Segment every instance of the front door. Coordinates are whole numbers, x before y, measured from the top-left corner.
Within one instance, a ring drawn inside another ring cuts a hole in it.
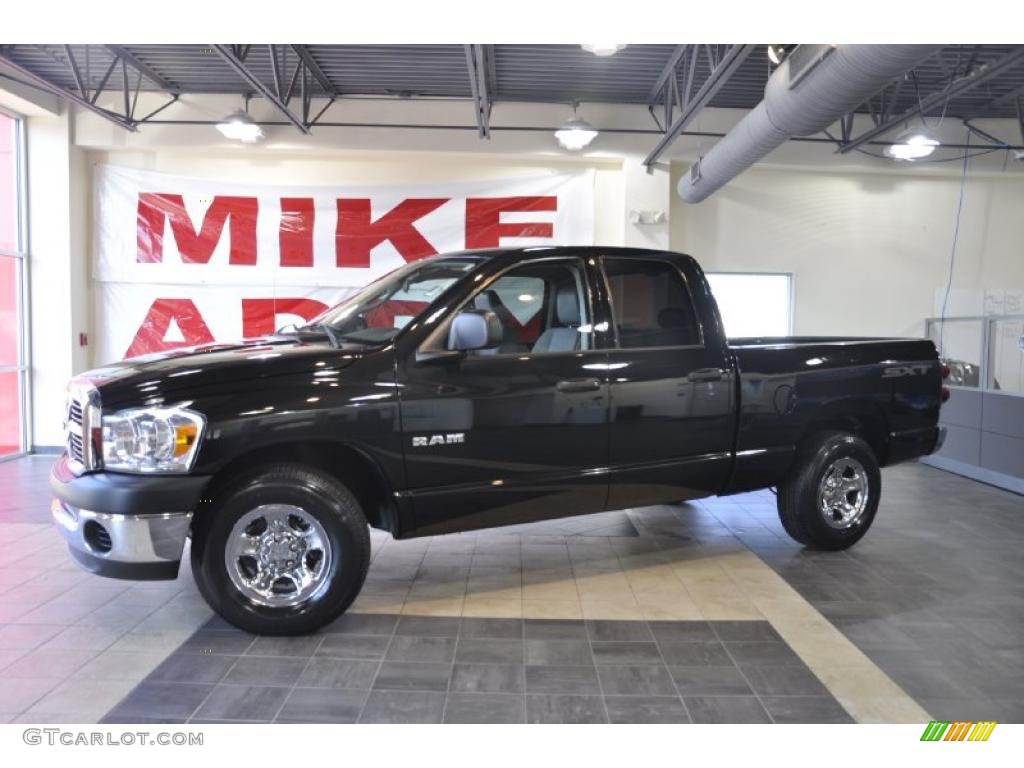
[[[723,488],[730,465],[734,423],[734,381],[726,350],[717,341],[718,333],[702,333],[713,314],[708,307],[696,307],[690,283],[698,284],[699,275],[686,273],[674,259],[639,256],[602,258],[610,302],[616,347],[609,352],[608,364],[611,394],[610,423],[611,466],[610,509],[662,503],[716,494]]]
[[[419,534],[502,525],[603,510],[607,495],[608,429],[608,395],[605,377],[606,351],[596,349],[591,298],[593,277],[579,258],[552,258],[521,263],[492,277],[466,302],[451,311],[449,321],[461,309],[485,309],[495,313],[503,327],[503,340],[498,348],[468,352],[462,359],[418,362],[414,352],[400,362],[398,374],[407,483],[404,494],[411,503]],[[443,348],[448,339],[447,321],[419,347]]]

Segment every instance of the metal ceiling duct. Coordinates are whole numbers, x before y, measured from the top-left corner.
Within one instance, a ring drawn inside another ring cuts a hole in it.
[[[775,71],[766,84],[764,99],[713,147],[709,153],[696,162],[678,185],[679,196],[688,203],[700,202],[792,137],[811,135],[822,131],[938,50],[938,45],[801,45],[796,48]]]

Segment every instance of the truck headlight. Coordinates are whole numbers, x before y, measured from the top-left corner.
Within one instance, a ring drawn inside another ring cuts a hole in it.
[[[165,407],[129,409],[102,415],[103,464],[105,469],[141,473],[183,473],[189,471],[195,459],[205,426],[205,416],[183,408]]]

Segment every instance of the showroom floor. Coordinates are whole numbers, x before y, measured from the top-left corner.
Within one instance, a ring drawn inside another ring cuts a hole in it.
[[[375,532],[373,561],[365,590],[347,615],[317,636],[285,639],[255,638],[227,627],[201,602],[186,567],[176,583],[133,583],[99,579],[73,566],[48,520],[47,456],[0,464],[0,721],[36,722],[209,721],[415,721],[926,722],[931,718],[1024,721],[1024,499],[916,463],[884,470],[882,509],[870,535],[849,553],[807,553],[784,536],[769,492],[561,520],[499,530],[398,542]]]

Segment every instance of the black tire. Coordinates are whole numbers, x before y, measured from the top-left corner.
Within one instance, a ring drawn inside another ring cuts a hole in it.
[[[881,477],[878,462],[870,446],[862,439],[852,434],[843,432],[818,432],[801,443],[790,477],[778,487],[777,506],[782,525],[792,538],[810,548],[835,551],[849,548],[864,536],[874,520],[881,494]],[[845,527],[838,527],[839,520],[830,525],[820,505],[822,484],[827,470],[843,459],[850,459],[859,464],[866,478],[867,496],[863,511]]]
[[[212,608],[228,622],[246,631],[266,635],[293,635],[309,633],[331,622],[350,606],[362,588],[370,562],[370,539],[366,518],[354,496],[338,480],[320,471],[299,464],[277,464],[256,470],[213,493],[211,503],[193,528],[191,559],[194,577],[200,592]],[[275,606],[260,604],[238,588],[228,573],[228,540],[235,525],[246,515],[262,505],[287,505],[300,508],[319,524],[331,549],[330,565],[323,568],[324,577],[319,592],[291,606]]]

